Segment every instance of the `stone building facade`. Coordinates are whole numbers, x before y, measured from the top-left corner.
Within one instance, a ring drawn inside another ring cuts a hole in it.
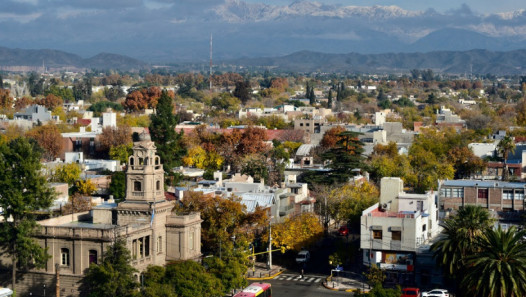
[[[129,157],[129,165],[126,172],[126,199],[119,203],[105,203],[87,212],[77,213],[49,219],[38,222],[42,228],[36,237],[41,246],[47,248],[50,258],[45,268],[24,273],[20,273],[16,291],[23,296],[56,296],[57,278],[59,286],[60,296],[84,296],[90,288],[84,288],[82,280],[91,263],[100,263],[107,248],[117,240],[124,240],[131,253],[133,266],[140,272],[146,269],[148,265],[165,265],[168,261],[200,259],[201,255],[201,219],[199,214],[177,215],[171,212],[174,206],[173,201],[166,201],[164,194],[164,171],[154,143],[150,141],[149,136],[143,134],[141,140],[133,145],[133,155]],[[0,266],[9,267],[10,263],[3,258]]]

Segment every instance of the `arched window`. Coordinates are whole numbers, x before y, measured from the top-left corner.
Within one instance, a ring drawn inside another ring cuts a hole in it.
[[[130,159],[130,166],[133,166],[134,164],[134,159],[132,156]]]
[[[64,266],[69,266],[69,249],[65,248],[61,248],[61,265]]]
[[[97,251],[95,250],[89,250],[89,262],[87,263],[91,264],[92,263],[97,264]]]
[[[134,191],[142,191],[141,182],[139,181],[134,181],[133,186],[134,184]]]
[[[158,180],[156,182],[156,190],[159,191],[161,190],[161,182],[162,181]]]

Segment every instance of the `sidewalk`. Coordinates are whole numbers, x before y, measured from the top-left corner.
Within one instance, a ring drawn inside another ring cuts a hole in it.
[[[342,291],[351,292],[359,290],[363,292],[368,292],[370,288],[368,284],[364,282],[362,277],[360,275],[353,273],[346,273],[345,276],[330,276],[323,282],[323,286],[328,289],[336,291]]]
[[[254,269],[250,266],[246,274],[246,276],[247,280],[264,280],[271,279],[277,276],[282,273],[285,269],[282,267],[278,265],[272,265],[272,269],[270,270],[269,271],[268,266],[266,263],[260,262],[256,262],[254,265]]]

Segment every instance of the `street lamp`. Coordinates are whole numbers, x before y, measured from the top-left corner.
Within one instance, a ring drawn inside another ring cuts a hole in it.
[[[272,216],[269,221],[269,244],[268,248],[269,254],[269,270],[273,269],[272,268],[272,238],[271,231],[272,233],[271,224]]]

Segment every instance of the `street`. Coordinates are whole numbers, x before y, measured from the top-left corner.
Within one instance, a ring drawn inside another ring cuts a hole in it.
[[[340,292],[327,289],[322,285],[322,281],[327,276],[319,275],[312,275],[306,274],[303,279],[300,279],[298,274],[293,274],[287,273],[277,277],[274,279],[264,281],[272,284],[272,297],[293,297],[297,296],[306,297],[333,296],[352,296],[352,294],[348,292]]]

